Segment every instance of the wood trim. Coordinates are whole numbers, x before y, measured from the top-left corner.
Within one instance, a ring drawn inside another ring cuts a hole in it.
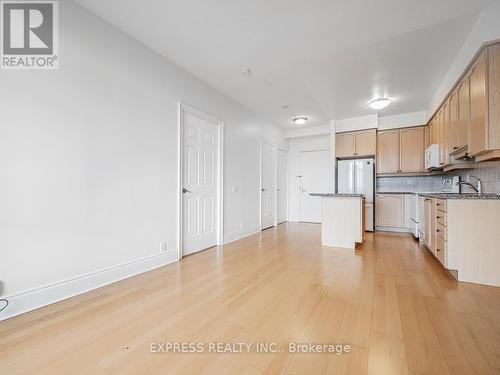
[[[375,130],[377,131],[379,129],[375,127],[373,128],[360,129],[345,131],[339,132],[335,132],[336,135],[340,134],[351,133],[362,131]]]
[[[495,160],[499,160],[500,158],[500,150],[492,150],[476,156],[475,159],[476,162],[488,161]]]
[[[446,165],[443,168],[443,172],[446,172],[455,170],[474,169],[475,167],[475,162],[466,162],[462,163],[458,163]]]
[[[413,172],[389,173],[376,173],[377,178],[378,177],[410,177],[427,176],[440,175],[445,174],[440,170],[435,170],[437,171],[433,171]]]

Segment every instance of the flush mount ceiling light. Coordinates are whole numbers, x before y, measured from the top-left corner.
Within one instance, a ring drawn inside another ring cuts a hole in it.
[[[244,77],[249,78],[252,76],[252,71],[248,68],[242,71],[241,72],[241,73]]]
[[[306,117],[297,117],[293,119],[293,121],[295,124],[300,126],[305,124],[308,120],[308,118]]]
[[[386,108],[390,103],[391,105],[391,100],[388,98],[379,98],[371,101],[368,104],[372,109],[379,110]]]

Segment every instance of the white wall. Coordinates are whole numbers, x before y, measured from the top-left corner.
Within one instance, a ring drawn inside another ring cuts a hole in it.
[[[358,117],[356,117],[336,120],[336,132],[344,132],[375,128],[379,127],[378,126],[378,114],[371,115]]]
[[[300,174],[300,152],[304,151],[325,150],[330,150],[331,141],[330,134],[322,135],[291,139],[289,142],[289,217],[289,221],[295,222],[299,221],[300,207],[299,203],[300,195],[300,179],[296,177]],[[332,168],[335,167],[333,156],[332,158]]]
[[[287,149],[282,130],[262,119],[109,25],[71,1],[60,2],[60,69],[55,71],[0,71],[0,101],[1,111],[0,134],[0,280],[5,283],[5,295],[24,295],[35,288],[58,285],[71,280],[159,254],[160,241],[166,241],[169,254],[176,254],[177,232],[177,132],[178,104],[180,100],[225,121],[225,187],[224,233],[235,238],[259,229],[259,197],[260,141],[262,137]],[[231,192],[234,185],[238,188],[236,193]],[[49,301],[41,299],[39,305]]]
[[[437,110],[439,106],[450,91],[480,48],[485,42],[494,41],[500,39],[500,1],[496,0],[481,13],[476,22],[471,32],[446,75],[431,102],[428,109],[428,118]]]
[[[406,127],[419,126],[427,124],[427,112],[422,110],[421,112],[417,112],[388,116],[380,117],[378,129],[382,130]]]
[[[323,126],[318,126],[302,128],[287,130],[284,133],[285,138],[289,139],[292,138],[296,138],[312,136],[328,134],[330,134],[330,125],[321,125]]]

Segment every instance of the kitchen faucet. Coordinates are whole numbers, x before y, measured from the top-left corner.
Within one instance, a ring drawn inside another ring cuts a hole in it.
[[[477,184],[475,185],[468,181],[461,181],[457,182],[458,187],[459,186],[466,185],[470,187],[479,194],[482,194],[482,183],[480,179],[478,177],[474,176],[469,176],[476,179],[477,180]]]

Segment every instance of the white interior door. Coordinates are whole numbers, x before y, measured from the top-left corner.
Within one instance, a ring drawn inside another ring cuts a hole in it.
[[[265,229],[275,225],[276,213],[276,203],[275,199],[276,187],[276,147],[264,142],[262,144],[262,152],[261,183],[261,229]]]
[[[300,221],[317,223],[321,222],[321,197],[310,197],[310,193],[334,193],[334,168],[329,150],[319,150],[317,151],[306,151],[300,152],[300,176],[301,181],[300,194]]]
[[[218,167],[219,153],[219,145],[218,126],[188,112],[183,112],[183,197],[182,202],[183,216],[183,256],[217,245],[218,227],[218,195],[219,173]]]
[[[277,175],[278,173],[277,188],[278,210],[278,223],[281,223],[287,221],[287,204],[288,180],[287,171],[288,167],[287,156],[287,152],[282,150],[278,150],[278,168]]]

